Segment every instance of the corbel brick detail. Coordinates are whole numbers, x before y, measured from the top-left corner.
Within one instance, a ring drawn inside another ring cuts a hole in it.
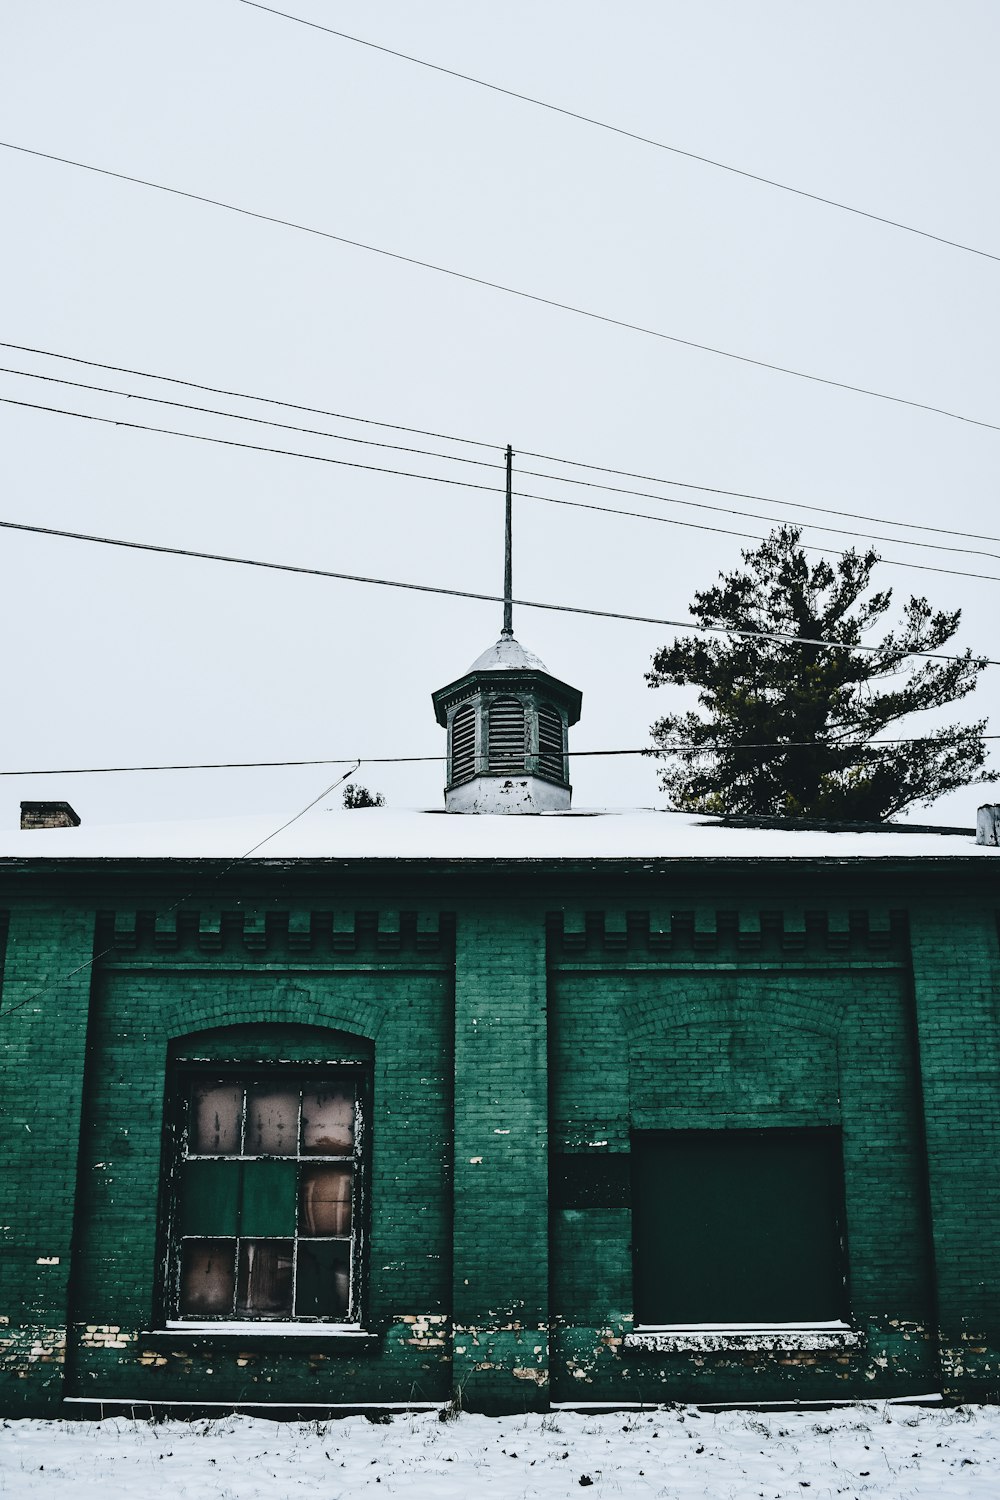
[[[249,908],[232,910],[182,909],[161,914],[149,909],[102,911],[97,914],[96,945],[98,961],[113,964],[118,956],[221,954],[264,957],[306,955],[316,958],[337,955],[450,955],[454,945],[455,918],[451,912],[427,913],[399,909],[361,910],[344,909],[324,910]]]
[[[828,910],[794,908],[752,910],[712,909],[700,907],[653,914],[647,910],[552,911],[546,915],[549,963],[586,957],[620,956],[636,960],[694,956],[701,954],[772,957],[779,960],[790,954],[806,954],[811,957],[879,955],[904,961],[908,950],[908,923],[905,911],[875,908]]]

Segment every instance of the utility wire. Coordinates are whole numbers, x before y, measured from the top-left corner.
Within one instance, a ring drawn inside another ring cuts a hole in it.
[[[108,387],[18,368],[0,365],[0,373],[128,399],[262,426],[354,444],[412,454],[502,471],[505,467],[502,462],[491,463],[487,460],[413,446],[366,438],[276,420],[230,410],[170,399],[114,387]],[[561,482],[583,484],[587,481],[567,479]]]
[[[716,505],[706,501],[688,500],[675,496],[668,496],[649,491],[572,478],[519,467],[519,475],[595,489],[604,493],[619,494],[658,501],[663,504],[679,505],[726,515],[762,520],[774,525],[781,521],[781,517],[774,517],[729,506]],[[1000,555],[982,549],[951,546],[943,543],[931,543],[912,540],[903,536],[891,536],[858,532],[856,528],[833,526],[793,516],[791,522],[802,527],[868,540],[883,541],[927,550],[952,552],[1000,559]],[[938,528],[916,528],[963,537],[969,534]],[[877,524],[906,527],[912,523],[900,523],[884,519]],[[764,501],[771,504],[794,505],[794,502]],[[816,512],[819,507],[803,506],[804,511]],[[1000,538],[980,538],[976,540],[993,540],[1000,546]]]
[[[282,400],[271,396],[217,387],[158,373],[88,359],[74,355],[0,340],[0,347],[95,368],[181,386],[192,389],[321,416],[502,452],[504,444],[432,431]],[[937,534],[1000,544],[1000,537],[917,523],[780,499],[752,492],[738,491],[671,478],[646,474],[520,448],[518,456],[609,475],[798,510]],[[520,470],[533,477],[542,477],[563,483],[570,482],[565,476]],[[457,455],[434,454],[455,461],[479,463],[484,461],[459,459]],[[675,497],[652,496],[661,499],[671,498],[671,503],[682,503]],[[128,392],[133,399],[150,399]],[[344,441],[361,441],[344,436]]]
[[[411,446],[331,432],[218,408],[210,408],[191,403],[0,365],[0,373],[143,402],[343,442],[353,443],[502,471],[503,464]],[[662,504],[680,506],[774,523],[776,518],[760,513],[694,500],[540,471],[520,469],[520,474],[558,483],[652,500]],[[907,538],[857,532],[856,528],[850,529],[804,520],[798,524],[820,531],[872,541],[895,543],[921,549],[985,557],[1000,561],[1000,554],[981,549],[912,540]],[[628,516],[675,523],[667,518],[602,506],[593,506],[530,493],[522,497]],[[413,475],[430,480],[435,476]]]
[[[72,417],[111,426],[170,436],[284,457],[299,458],[314,462],[401,477],[415,478],[450,486],[497,492],[498,487],[435,475],[423,474],[323,455],[271,447],[207,434],[201,434],[109,417],[73,409],[57,408],[0,395],[0,402],[7,405]]]
[[[743,364],[933,414],[981,428],[1000,432],[1000,424],[973,417],[931,404],[819,375],[679,336],[668,332],[522,289],[423,259],[226,201],[16,143],[0,141],[0,146],[32,157],[55,162],[109,178],[167,193],[173,196],[215,207],[255,220],[295,230],[491,290],[683,347],[694,349]]]
[[[390,587],[448,597],[472,599],[480,602],[505,603],[503,595],[353,574],[307,566],[171,546],[0,519],[0,529],[61,538],[157,554],[224,563],[369,585]],[[521,608],[533,608],[597,618],[617,620],[760,641],[767,641],[832,650],[878,652],[882,647],[863,643],[804,637],[785,632],[742,629],[708,625],[578,606],[515,598],[511,602]],[[910,658],[965,662],[970,655],[915,650],[904,653]],[[1000,666],[1000,660],[977,656],[971,659],[985,666]]]
[[[520,447],[519,456],[635,480],[758,502],[780,507],[914,530],[1000,544],[1000,536],[976,533],[871,515],[829,507],[817,506],[801,501],[789,501],[752,492],[735,491],[717,486],[711,486],[678,479],[647,475],[574,459],[533,452]],[[522,473],[534,473],[522,469]]]
[[[502,472],[506,466],[502,463],[413,446],[366,438],[285,422],[244,413],[151,395],[115,387],[109,387],[18,368],[0,365],[0,372],[20,377],[172,408],[199,413],[332,440],[423,456],[495,470]],[[561,482],[583,485],[588,481],[566,479]],[[499,453],[505,451],[498,446]]]
[[[339,777],[291,817],[242,854],[232,860],[213,876],[209,884],[214,885],[218,883],[238,865],[251,856],[297,821],[314,806],[360,768],[361,762],[357,761],[350,770]],[[27,996],[15,1004],[0,1010],[0,1021],[27,1005],[43,998],[69,979],[91,968],[112,951],[115,945],[111,944],[93,955],[83,963],[76,966]],[[160,914],[161,918],[169,916],[194,896],[195,892],[189,891]]]
[[[890,749],[900,745],[937,743],[936,735],[872,739],[861,744],[817,740],[737,744],[674,742],[654,746],[568,751],[566,759],[601,757],[649,756],[678,752],[701,751],[758,751],[779,755],[790,749],[805,748],[858,751],[863,756],[876,749]],[[280,769],[348,764],[352,757],[244,762],[186,763],[50,768],[38,769],[0,770],[0,777],[35,777],[245,769]],[[446,762],[446,755],[363,756],[360,763],[367,765],[390,765]],[[976,736],[983,741],[1000,740],[998,734]]]
[[[183,438],[188,440],[366,471],[489,493],[502,493],[499,487],[458,479],[406,470],[295,450],[291,450],[108,417],[71,409],[58,408],[0,395],[0,403],[139,431]],[[667,516],[661,516],[519,490],[519,498],[606,514],[616,515],[759,542],[767,539],[759,534]],[[886,565],[982,580],[1000,582],[1000,577],[893,558],[880,558]],[[909,541],[903,538],[882,538],[910,546],[926,547],[930,544]],[[805,550],[825,553],[837,550],[804,544]],[[932,550],[965,551],[970,549],[932,548]],[[669,497],[649,496],[669,503]],[[773,523],[772,518],[761,517]]]
[[[684,521],[672,516],[652,515],[604,505],[552,496],[544,496],[519,490],[518,498],[538,500],[546,503],[672,525],[763,541],[764,537],[698,522]],[[855,532],[850,534],[868,540],[879,540],[936,551],[970,553],[992,558],[998,555],[973,549],[955,548],[897,538],[873,536]],[[996,575],[985,575],[898,559],[880,558],[886,565],[917,568],[922,570],[1000,582]],[[826,553],[832,550],[837,555],[843,555],[830,546],[822,547],[803,544],[804,550]],[[838,528],[818,526],[810,522],[809,526],[816,530],[843,532]],[[733,515],[753,515],[748,512],[732,511]],[[771,517],[758,516],[763,520],[773,522]],[[649,499],[662,498],[650,494]]]
[[[41,355],[116,373],[128,374],[210,393],[254,401],[315,415],[327,416],[342,420],[478,447],[503,450],[504,445],[363,417],[266,396],[204,384],[173,376],[88,359],[75,355],[0,340],[0,348]]]
[[[239,0],[245,5],[407,62],[602,130],[649,147],[655,148],[784,192],[993,261],[1000,261],[1000,255],[946,237],[762,175],[641,134],[611,123],[378,43],[260,3],[256,0]]]

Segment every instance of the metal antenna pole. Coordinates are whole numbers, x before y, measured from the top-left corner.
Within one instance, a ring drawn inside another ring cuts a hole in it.
[[[508,638],[513,637],[512,612],[513,607],[512,600],[512,463],[513,457],[512,448],[509,443],[506,450],[506,497],[505,542],[504,609],[502,636]]]

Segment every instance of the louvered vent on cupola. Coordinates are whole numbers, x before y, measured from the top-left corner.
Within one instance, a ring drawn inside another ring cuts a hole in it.
[[[514,698],[504,698],[491,703],[488,712],[488,764],[490,772],[506,772],[521,773],[525,771],[527,750],[525,713],[523,705]]]
[[[475,773],[476,711],[470,703],[458,708],[453,717],[451,728],[451,785],[471,779]]]
[[[538,731],[539,737],[538,760],[538,769],[540,774],[561,781],[566,779],[563,720],[555,708],[549,704],[542,704],[538,711]]]

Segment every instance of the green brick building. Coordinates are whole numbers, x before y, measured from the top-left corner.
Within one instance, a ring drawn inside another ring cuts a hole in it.
[[[90,829],[56,804],[25,804],[22,830],[4,836],[0,873],[3,920],[0,1407],[10,1415],[221,1408],[305,1413],[453,1402],[487,1412],[597,1403],[819,1401],[941,1393],[952,1402],[1000,1397],[1000,952],[1000,853],[961,831],[786,829],[657,812],[592,815],[569,811],[567,737],[580,697],[507,637],[434,699],[449,745],[445,811],[314,810],[273,838],[260,823]]]

